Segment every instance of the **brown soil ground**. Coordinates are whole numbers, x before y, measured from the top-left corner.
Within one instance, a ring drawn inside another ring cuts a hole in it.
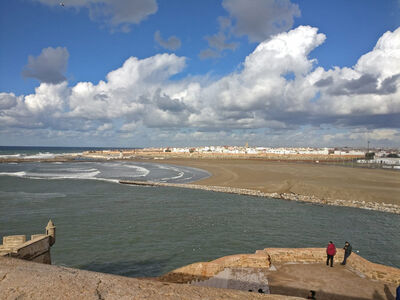
[[[195,182],[200,185],[209,185],[252,189],[270,193],[274,192],[281,193],[288,193],[292,192],[300,195],[315,196],[321,199],[328,198],[335,199],[397,204],[400,205],[400,172],[393,170],[370,169],[325,165],[313,163],[258,160],[230,159],[175,159],[156,160],[157,163],[173,164],[194,167],[206,170],[212,174],[211,177]]]

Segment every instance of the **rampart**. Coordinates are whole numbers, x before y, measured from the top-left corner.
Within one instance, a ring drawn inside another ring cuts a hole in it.
[[[55,227],[51,220],[50,220],[46,227],[46,231],[45,234],[37,234],[31,235],[31,239],[27,241],[25,235],[3,236],[3,243],[0,247],[0,256],[5,256],[23,259],[40,263],[51,264],[51,259],[50,250],[51,246],[55,243]]]
[[[161,277],[160,280],[165,281],[184,283],[196,280],[203,280],[211,278],[226,268],[233,268],[237,267],[250,268],[269,268],[274,264],[297,263],[309,264],[316,263],[324,263],[326,260],[326,253],[325,248],[266,248],[262,250],[257,250],[255,254],[242,254],[223,257],[209,262],[201,262],[188,265],[177,269]],[[354,253],[347,259],[347,267],[364,276],[371,279],[389,283],[400,284],[400,269],[374,263],[369,261]],[[340,263],[343,259],[344,251],[339,248],[334,258],[335,263]]]

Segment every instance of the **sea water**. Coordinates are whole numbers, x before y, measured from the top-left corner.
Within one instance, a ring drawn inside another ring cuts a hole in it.
[[[50,217],[57,227],[56,242],[51,251],[53,264],[61,265],[134,277],[158,276],[179,267],[195,262],[212,260],[222,256],[241,253],[252,253],[256,250],[268,247],[324,247],[331,239],[339,249],[347,241],[364,257],[374,262],[400,267],[400,244],[398,236],[400,229],[400,215],[343,207],[323,206],[273,199],[168,187],[150,187],[122,185],[117,183],[118,179],[150,180],[164,182],[187,182],[208,176],[207,172],[192,168],[145,163],[121,162],[98,162],[36,163],[0,164],[0,238],[5,235],[24,234],[28,235],[43,232]]]

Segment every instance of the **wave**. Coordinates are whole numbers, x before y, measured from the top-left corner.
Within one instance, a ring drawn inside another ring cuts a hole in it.
[[[169,177],[167,177],[159,179],[159,181],[164,182],[168,180],[175,180],[183,177],[185,173],[179,169],[171,166],[157,165],[159,168],[160,169],[171,170],[177,172],[178,174],[177,176]]]
[[[43,152],[39,152],[35,154],[20,153],[12,154],[6,154],[0,155],[0,159],[51,159],[62,156],[78,156],[83,154],[82,152],[70,153],[59,153]]]
[[[6,155],[0,155],[0,159],[16,158],[20,158],[21,156],[21,154],[8,154]]]
[[[95,171],[89,172],[69,173],[71,174],[65,173],[36,173],[32,172],[26,173],[25,177],[29,178],[50,179],[90,179],[101,173],[101,172],[97,170]]]
[[[56,156],[56,154],[48,152],[44,153],[38,152],[40,153],[38,153],[34,155],[26,155],[21,158],[25,159],[48,159],[55,158]]]
[[[18,172],[0,172],[0,176],[9,176],[20,177],[24,177],[26,176],[26,172],[24,171],[20,171]]]
[[[64,162],[55,164],[54,162],[50,163],[46,162],[34,162],[27,164],[21,164],[14,166],[10,166],[0,170],[0,175],[17,177],[38,180],[55,180],[68,179],[99,180],[117,183],[121,180],[132,180],[135,178],[146,180],[150,180],[158,182],[186,182],[196,177],[196,174],[189,168],[182,168],[178,166],[165,165],[161,164],[142,164],[119,162]]]
[[[10,192],[0,191],[0,197],[12,197],[16,195],[19,198],[23,198],[40,199],[59,198],[67,197],[66,196],[66,194],[60,193],[39,193],[23,192],[19,191],[15,192]]]
[[[140,174],[133,176],[136,177],[143,177],[147,176],[150,172],[149,170],[143,167],[138,166],[134,165],[122,165],[125,167],[134,169]]]
[[[27,172],[23,171],[15,172],[0,172],[0,175],[7,176],[20,177],[32,179],[90,179],[101,173],[100,171],[96,170],[95,171],[89,172],[85,172],[85,171],[77,173],[70,173],[72,174],[64,173],[43,173]]]

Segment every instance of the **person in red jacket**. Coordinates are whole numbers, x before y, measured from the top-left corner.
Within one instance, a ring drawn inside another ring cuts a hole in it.
[[[327,255],[327,259],[326,264],[328,266],[330,260],[330,266],[333,267],[333,259],[336,253],[336,248],[332,241],[330,241],[327,247],[326,251]]]

